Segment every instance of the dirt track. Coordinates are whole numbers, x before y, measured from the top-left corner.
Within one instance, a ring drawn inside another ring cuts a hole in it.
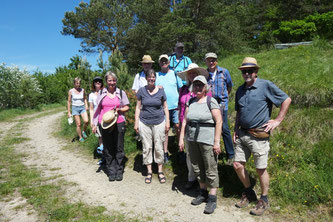
[[[120,182],[109,182],[103,172],[96,173],[97,167],[96,160],[84,156],[77,152],[72,152],[62,148],[66,145],[67,141],[61,141],[52,135],[55,131],[59,130],[59,120],[64,113],[63,112],[35,119],[28,123],[23,136],[28,137],[32,139],[22,144],[17,145],[17,152],[24,152],[28,154],[23,163],[30,167],[36,167],[42,171],[44,176],[61,175],[63,179],[76,185],[71,186],[67,191],[67,195],[73,201],[82,201],[88,205],[92,205],[96,206],[100,205],[106,207],[107,212],[117,211],[131,217],[138,217],[144,220],[148,217],[153,218],[153,221],[239,221],[269,220],[264,217],[259,218],[250,216],[248,210],[241,210],[234,207],[232,202],[228,199],[219,197],[218,207],[212,216],[203,214],[204,204],[197,206],[189,205],[193,197],[172,189],[172,182],[173,178],[169,178],[166,184],[160,185],[155,174],[151,185],[145,184],[141,173],[133,170],[132,168],[125,167],[124,180]],[[11,213],[13,209],[1,210],[0,220],[17,221],[18,218],[12,220],[10,215],[5,215]],[[28,213],[23,221],[35,221],[37,216],[30,212],[31,218]],[[7,204],[0,202],[0,207]],[[4,132],[2,129],[2,136]]]

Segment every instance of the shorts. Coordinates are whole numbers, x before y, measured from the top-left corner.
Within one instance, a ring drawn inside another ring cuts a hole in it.
[[[80,115],[86,112],[85,106],[84,105],[82,106],[72,106],[72,114],[73,116],[78,115]]]
[[[263,139],[254,137],[254,136],[243,130],[239,130],[239,134],[235,144],[235,161],[238,162],[247,162],[252,153],[253,155],[255,167],[258,169],[265,169],[267,168],[268,158],[268,154],[270,149],[269,142],[269,138],[265,138]]]
[[[178,124],[179,122],[179,111],[176,109],[173,109],[169,110],[169,118],[171,123]]]

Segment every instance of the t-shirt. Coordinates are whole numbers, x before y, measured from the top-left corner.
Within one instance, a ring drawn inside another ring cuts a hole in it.
[[[181,88],[183,85],[182,81],[179,77],[175,75],[174,71],[170,70],[166,73],[158,72],[156,78],[155,85],[158,85],[163,86],[165,93],[167,97],[167,102],[168,108],[169,110],[176,109],[178,106],[178,99],[179,97],[178,88]]]
[[[210,111],[206,101],[202,103],[194,102],[189,105],[189,107],[187,115],[187,123],[188,127],[186,133],[187,131],[187,140],[190,141],[195,141],[195,137],[196,127],[193,127],[189,126],[189,122],[210,123],[214,123],[214,120],[212,115],[211,110],[216,109],[220,109],[220,107],[217,102],[214,98],[211,98],[211,109]],[[204,143],[210,145],[214,145],[215,127],[207,126],[200,126],[198,135],[195,142],[199,142]]]
[[[188,57],[183,55],[177,62],[176,54],[171,55],[169,58],[170,63],[169,68],[172,70],[177,74],[177,72],[181,72],[187,69],[189,65],[190,64],[192,63],[191,59]]]
[[[94,113],[96,111],[97,107],[97,95],[93,92],[92,91],[89,95],[89,97],[88,102],[93,104]]]
[[[116,95],[115,97],[111,99],[109,96],[105,96],[103,100],[102,101],[102,109],[98,120],[101,124],[104,113],[108,112],[108,111],[113,109],[121,107],[120,106],[120,100]],[[120,123],[125,121],[122,115],[118,115],[117,123]]]
[[[247,88],[245,83],[237,89],[236,93],[236,97],[235,110],[239,112],[239,123],[241,127],[245,129],[258,128],[269,121],[271,116],[272,108],[273,104],[277,106],[281,105],[289,96],[285,93],[269,80],[265,80],[257,78],[253,85],[251,87]]]
[[[136,74],[133,82],[132,89],[133,90],[137,92],[139,89],[140,88],[147,85],[147,81],[145,77],[146,77],[144,71],[141,72]]]
[[[166,101],[166,96],[164,90],[164,89],[159,88],[157,92],[156,93],[152,95],[147,91],[147,87],[143,87],[141,88],[140,88],[137,94],[137,99],[142,101],[141,102],[142,106],[139,117],[141,122],[142,122],[147,125],[157,125],[163,122],[165,118],[163,106],[163,102]]]

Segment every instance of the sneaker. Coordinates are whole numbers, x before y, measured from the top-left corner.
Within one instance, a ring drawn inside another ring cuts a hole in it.
[[[201,188],[200,193],[196,198],[191,201],[191,204],[194,205],[199,205],[204,202],[207,202],[208,196],[208,191],[206,190],[202,190]]]
[[[216,208],[217,204],[216,206],[217,197],[214,195],[208,195],[208,200],[204,210],[205,215],[206,214],[212,214]]]
[[[123,179],[123,175],[124,174],[120,173],[116,175],[116,181],[122,181]]]
[[[82,130],[82,134],[83,138],[87,138],[87,135],[84,130],[83,132]]]
[[[102,154],[104,149],[104,147],[102,143],[99,147],[97,147],[96,151],[98,154]]]
[[[110,182],[115,181],[116,177],[115,175],[111,175],[110,174],[109,179]]]
[[[164,163],[168,163],[169,159],[169,155],[167,151],[165,154],[164,152]]]
[[[250,195],[245,193],[244,191],[242,194],[241,200],[237,203],[234,205],[239,208],[243,208],[247,207],[250,202],[258,200],[257,199],[255,192],[253,191],[254,193]]]
[[[80,142],[84,142],[85,141],[84,138],[80,138],[79,140]]]
[[[225,165],[232,166],[234,161],[234,158],[230,158],[226,161]]]
[[[265,201],[261,199],[259,199],[254,209],[253,208],[250,212],[251,215],[259,216],[263,215],[266,210],[270,207],[268,202]]]
[[[196,180],[192,181],[187,181],[187,182],[184,187],[185,187],[186,190],[189,190],[193,188],[196,184]]]

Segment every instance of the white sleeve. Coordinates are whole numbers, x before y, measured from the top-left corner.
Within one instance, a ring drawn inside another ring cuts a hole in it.
[[[139,74],[138,72],[135,76],[132,87],[132,91],[133,90],[137,91],[139,88]]]

